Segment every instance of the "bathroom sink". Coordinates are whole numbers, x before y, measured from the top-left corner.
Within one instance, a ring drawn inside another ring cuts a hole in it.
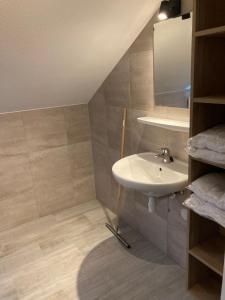
[[[183,190],[187,186],[188,180],[188,168],[187,164],[176,159],[172,162],[168,164],[163,163],[162,159],[156,158],[154,153],[147,152],[149,153],[144,153],[132,155],[119,160],[113,165],[112,170],[114,176],[117,182],[124,187],[132,189],[143,192],[149,196],[155,197],[159,197]]]

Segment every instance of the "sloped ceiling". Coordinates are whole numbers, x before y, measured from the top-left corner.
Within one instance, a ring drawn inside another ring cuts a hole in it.
[[[159,6],[159,0],[0,0],[0,112],[14,111],[30,109],[84,103],[88,102],[106,77],[146,24]]]

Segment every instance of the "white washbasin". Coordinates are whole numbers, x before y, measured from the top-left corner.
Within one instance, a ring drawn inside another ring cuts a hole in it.
[[[182,190],[187,186],[188,180],[188,168],[187,164],[176,159],[172,162],[168,164],[163,163],[161,158],[155,158],[155,153],[144,153],[132,155],[124,158],[118,161],[113,165],[112,170],[114,176],[117,182],[124,187],[132,189],[143,192],[148,195],[155,197],[159,197],[173,193]]]

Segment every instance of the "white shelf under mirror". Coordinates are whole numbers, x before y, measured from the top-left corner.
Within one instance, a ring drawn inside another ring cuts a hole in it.
[[[136,120],[140,123],[157,127],[161,127],[162,128],[174,131],[185,132],[189,132],[190,124],[190,122],[188,121],[184,121],[168,119],[152,117],[140,117]]]

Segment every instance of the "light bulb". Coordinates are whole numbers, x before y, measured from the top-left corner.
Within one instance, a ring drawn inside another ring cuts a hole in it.
[[[159,20],[162,20],[160,21],[165,20],[168,18],[168,17],[166,13],[165,12],[161,12],[158,16]]]

